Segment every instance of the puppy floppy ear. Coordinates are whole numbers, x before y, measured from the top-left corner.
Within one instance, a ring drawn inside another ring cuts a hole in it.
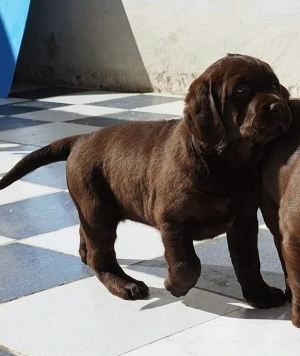
[[[191,85],[185,100],[184,119],[191,133],[196,141],[200,141],[200,142],[204,148],[221,153],[225,148],[227,144],[226,132],[216,108],[216,99],[212,91],[212,86],[210,82],[201,78],[197,78]]]
[[[290,97],[289,91],[282,85],[280,83],[280,88],[281,94],[285,101],[289,101]]]

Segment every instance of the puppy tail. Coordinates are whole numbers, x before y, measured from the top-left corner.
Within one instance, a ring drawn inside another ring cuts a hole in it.
[[[65,161],[69,156],[74,145],[82,135],[78,135],[65,138],[58,140],[27,155],[23,158],[8,172],[4,175],[0,181],[0,191],[29,173],[35,170],[40,167],[53,163],[60,161]]]

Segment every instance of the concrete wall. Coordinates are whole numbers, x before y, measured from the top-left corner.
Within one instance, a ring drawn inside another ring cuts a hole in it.
[[[52,84],[70,85],[87,87],[145,91],[150,90],[178,93],[184,93],[193,78],[197,77],[207,66],[227,53],[242,53],[256,56],[270,63],[283,83],[296,95],[300,95],[300,66],[298,57],[300,53],[300,2],[296,0],[283,1],[265,0],[132,0],[32,0],[32,5],[15,78]]]

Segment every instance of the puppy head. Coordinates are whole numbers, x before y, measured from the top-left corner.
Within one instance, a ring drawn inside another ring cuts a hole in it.
[[[274,138],[283,130],[288,130],[291,122],[291,116],[287,102],[289,96],[288,92],[279,82],[271,67],[266,63],[255,58],[238,54],[236,55],[229,55],[212,64],[201,76],[192,83],[185,99],[184,119],[192,135],[202,146],[211,151],[222,152],[229,142],[236,142],[240,140],[246,140],[253,144],[260,142],[266,142]]]

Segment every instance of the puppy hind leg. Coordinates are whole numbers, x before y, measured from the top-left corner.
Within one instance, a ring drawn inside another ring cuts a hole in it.
[[[81,221],[81,234],[84,239],[87,253],[86,258],[87,263],[94,271],[97,277],[112,294],[124,299],[141,299],[149,295],[149,290],[144,282],[136,280],[125,273],[117,261],[114,246],[116,238],[116,230],[117,224],[114,226],[106,226],[103,224],[91,224],[86,221]]]
[[[96,181],[91,181],[90,175],[82,174],[76,165],[70,165],[68,172],[68,183],[69,191],[78,212],[80,223],[80,240],[79,253],[83,262],[93,269],[98,278],[112,294],[124,299],[140,299],[149,295],[149,288],[141,281],[136,280],[126,274],[117,262],[114,246],[116,238],[116,230],[119,222],[122,218],[112,196],[100,176]]]

